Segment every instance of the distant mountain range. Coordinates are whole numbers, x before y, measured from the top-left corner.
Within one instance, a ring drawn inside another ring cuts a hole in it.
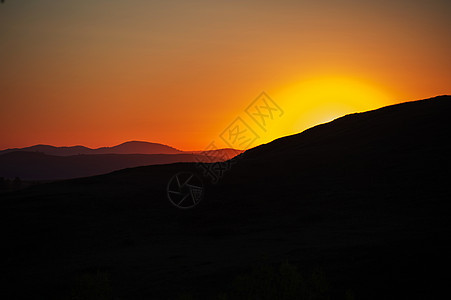
[[[8,149],[0,151],[0,154],[3,154],[16,151],[20,151],[39,152],[50,155],[62,156],[66,156],[84,154],[180,154],[184,152],[163,144],[138,141],[131,141],[110,147],[90,148],[78,145],[77,146],[61,147],[57,147],[49,145],[34,145],[29,147]]]
[[[22,148],[7,149],[0,152],[0,177],[11,178],[17,177],[27,180],[44,180],[65,179],[103,174],[121,169],[140,166],[181,162],[213,161],[222,161],[230,159],[244,151],[229,148],[204,151],[182,151],[163,144],[138,141],[130,141],[111,147],[103,147],[94,149],[82,146],[62,147],[57,147],[49,145],[38,145]]]

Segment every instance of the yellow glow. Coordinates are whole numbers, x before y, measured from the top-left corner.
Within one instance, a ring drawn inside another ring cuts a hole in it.
[[[279,103],[285,111],[285,114],[279,122],[275,122],[273,130],[271,130],[279,136],[296,133],[318,124],[325,123],[347,114],[370,110],[395,103],[393,97],[378,86],[359,79],[355,79],[347,77],[331,77],[333,76],[311,79],[302,81],[282,90],[278,93],[274,94],[274,100]],[[276,138],[276,136],[266,136],[265,139],[270,140]]]

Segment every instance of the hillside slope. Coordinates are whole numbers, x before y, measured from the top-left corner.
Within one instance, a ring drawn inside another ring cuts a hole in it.
[[[85,155],[61,156],[54,156],[36,152],[27,152],[17,151],[0,155],[0,177],[11,178],[19,177],[23,180],[57,180],[91,176],[103,174],[122,169],[150,165],[167,164],[181,162],[196,162],[207,158],[205,156],[192,154],[107,154]],[[210,157],[212,161],[219,160],[218,158]]]
[[[170,204],[166,197],[167,182],[179,171],[203,172],[192,163],[183,163],[133,168],[114,172],[109,174],[42,185],[2,196],[1,207],[2,235],[8,242],[4,247],[7,255],[1,266],[8,278],[8,285],[15,298],[62,298],[70,294],[79,277],[101,271],[111,275],[114,294],[121,299],[178,299],[178,293],[189,292],[197,299],[211,299],[233,287],[234,278],[263,263],[276,265],[288,261],[306,274],[318,269],[323,271],[327,280],[326,296],[317,299],[350,299],[352,294],[357,299],[429,299],[450,296],[448,290],[451,242],[450,138],[451,96],[441,97],[396,105],[365,113],[350,115],[290,137],[285,137],[245,152],[225,175],[219,184],[212,185],[205,176],[206,194],[200,205],[190,210],[179,210]]]

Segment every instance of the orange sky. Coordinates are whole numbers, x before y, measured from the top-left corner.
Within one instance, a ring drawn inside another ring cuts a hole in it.
[[[0,149],[27,146],[39,143],[59,145],[109,146],[129,140],[143,140],[168,144],[184,150],[203,149],[213,140],[219,148],[226,145],[219,136],[237,117],[241,117],[259,136],[256,145],[281,136],[296,133],[318,123],[324,122],[347,113],[371,109],[394,103],[451,93],[451,34],[451,1],[300,1],[288,0],[168,1],[120,0],[86,1],[32,1],[6,0],[0,7]],[[284,115],[271,121],[264,130],[251,122],[244,110],[264,90],[284,111]]]

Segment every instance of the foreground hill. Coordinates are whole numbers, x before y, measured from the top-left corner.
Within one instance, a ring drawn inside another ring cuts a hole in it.
[[[451,124],[449,115],[451,110],[450,95],[425,100],[409,102],[390,106],[367,112],[348,115],[328,123],[319,125],[298,134],[281,138],[267,144],[256,147],[245,152],[240,163],[231,171],[241,176],[229,176],[231,182],[243,180],[242,176],[246,177],[247,185],[251,180],[260,182],[266,178],[280,182],[293,183],[306,180],[307,187],[312,179],[331,178],[338,181],[348,178],[355,188],[363,184],[364,188],[389,182],[398,186],[407,180],[421,184],[423,179],[429,183],[437,177],[441,178],[449,173],[448,164],[451,147],[450,132]],[[404,175],[396,174],[395,170],[401,167]],[[426,174],[425,169],[431,171]]]
[[[265,298],[269,287],[279,282],[289,287],[292,278],[304,278],[307,299],[417,299],[448,298],[451,241],[450,142],[451,97],[444,96],[396,105],[364,113],[350,115],[250,150],[240,156],[218,184],[212,185],[205,176],[206,198],[192,210],[178,210],[167,201],[166,189],[169,179],[179,171],[202,173],[192,162],[133,168],[99,176],[47,184],[4,195],[0,205],[5,255],[2,266],[9,288],[2,291],[18,298],[70,299],[81,282],[100,290],[108,286],[104,294],[123,299],[233,299]],[[301,276],[291,267],[282,269],[279,279],[267,282],[269,268],[259,269],[252,277],[246,276],[257,265],[277,266],[287,261],[298,269]],[[288,296],[280,299],[303,299]]]
[[[221,161],[223,161],[234,158],[236,156],[244,152],[243,150],[239,150],[231,148],[225,148],[221,149],[210,150],[200,151],[191,151],[190,153],[194,154],[203,155],[209,157],[214,157],[220,160]]]
[[[24,180],[55,180],[77,178],[103,174],[122,169],[141,166],[163,164],[167,164],[181,162],[195,162],[208,159],[204,155],[186,154],[109,154],[87,155],[59,156],[49,155],[37,152],[28,152],[16,151],[9,153],[0,155],[0,176],[7,178],[13,178],[18,177]],[[212,161],[219,160],[217,157],[209,157]]]

